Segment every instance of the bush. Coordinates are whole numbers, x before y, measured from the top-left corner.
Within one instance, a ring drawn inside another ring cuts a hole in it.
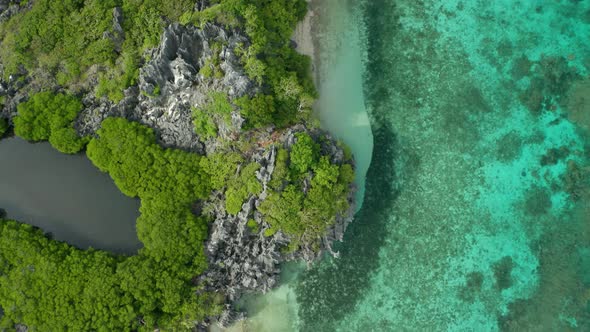
[[[313,141],[313,140],[307,133],[303,133],[296,134],[297,141],[292,147],[290,154],[291,163],[290,168],[299,174],[304,173],[315,163],[318,157],[319,151],[319,145]]]
[[[41,92],[32,96],[29,101],[22,103],[17,106],[18,114],[14,119],[14,130],[16,135],[24,139],[35,142],[45,140],[49,140],[53,147],[62,152],[71,154],[79,152],[85,146],[86,140],[80,139],[71,125],[83,107],[82,103],[78,99],[74,97],[62,94],[55,94],[48,92]]]
[[[249,128],[261,128],[272,124],[274,114],[276,110],[274,104],[274,97],[271,95],[258,94],[252,98],[245,96],[236,100],[236,105],[240,108],[240,112],[246,120],[246,126]]]
[[[70,154],[74,154],[82,150],[89,140],[80,138],[74,129],[70,127],[60,128],[52,132],[49,138],[50,144],[60,152]]]
[[[217,126],[213,120],[211,116],[199,109],[193,108],[192,117],[193,115],[193,124],[195,128],[195,133],[205,140],[211,138],[217,137],[218,131]]]
[[[343,213],[349,208],[348,197],[350,186],[354,178],[354,171],[350,164],[337,165],[331,163],[327,156],[319,157],[319,147],[310,136],[304,133],[299,133],[290,153],[291,170],[297,176],[291,176],[291,182],[286,185],[285,175],[288,171],[286,166],[289,162],[287,151],[283,149],[278,150],[276,166],[270,185],[271,190],[266,200],[261,203],[258,209],[270,225],[269,234],[280,230],[290,237],[291,241],[286,251],[292,251],[303,245],[313,248],[318,248],[322,237],[330,226],[334,224],[336,216]],[[303,181],[310,181],[310,186],[306,193],[302,192]]]
[[[236,215],[241,209],[242,205],[249,195],[255,195],[262,192],[262,186],[256,177],[256,171],[260,168],[259,164],[252,162],[241,169],[239,175],[229,179],[228,184],[228,188],[226,191],[226,211],[231,214]]]
[[[209,92],[207,104],[200,108],[193,108],[192,117],[193,115],[193,123],[195,127],[195,132],[200,136],[205,139],[217,136],[218,128],[218,123],[222,122],[228,126],[231,122],[231,114],[233,107],[228,98],[227,94],[223,92],[217,92]]]
[[[249,219],[247,222],[247,225],[250,230],[254,233],[258,233],[259,231],[259,227],[258,223],[254,220],[253,219]]]
[[[211,190],[210,176],[215,174],[208,174],[201,157],[195,154],[173,149],[163,149],[157,144],[153,130],[137,123],[118,118],[105,119],[99,132],[99,138],[92,139],[88,145],[87,154],[90,160],[100,169],[109,173],[121,191],[127,195],[139,197],[142,202],[140,210],[141,214],[137,221],[138,236],[144,245],[140,256],[124,264],[122,269],[128,277],[128,281],[122,281],[122,289],[132,294],[144,317],[152,317],[156,325],[167,325],[177,321],[178,315],[189,309],[195,310],[193,314],[209,314],[217,307],[202,304],[200,309],[193,308],[195,299],[191,286],[191,279],[205,270],[207,265],[203,247],[203,243],[207,236],[207,219],[195,216],[191,211],[191,206],[196,200],[206,198]],[[138,273],[142,275],[142,282],[138,283],[134,278]]]

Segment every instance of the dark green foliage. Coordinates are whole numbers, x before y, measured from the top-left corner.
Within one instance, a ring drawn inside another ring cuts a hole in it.
[[[143,243],[146,251],[157,260],[167,259],[187,263],[202,250],[200,241],[206,237],[206,221],[195,217],[190,210],[190,205],[198,199],[207,197],[211,189],[207,176],[201,170],[200,161],[201,157],[195,154],[171,149],[164,149],[157,145],[153,131],[145,126],[119,118],[109,118],[104,121],[98,133],[100,138],[91,140],[86,153],[96,166],[109,173],[122,192],[129,196],[139,196],[142,200],[141,215],[137,222],[138,237]],[[174,220],[174,223],[162,223],[161,220]],[[194,270],[195,275],[202,271]],[[201,268],[204,262],[198,264]]]
[[[199,74],[200,74],[205,78],[209,78],[213,77],[214,73],[214,69],[212,63],[211,65],[210,61],[207,61],[199,70]]]
[[[192,111],[193,120],[193,124],[195,128],[195,131],[201,138],[206,139],[217,137],[218,131],[217,126],[210,115],[199,109],[193,108]]]
[[[0,219],[0,287],[0,304],[6,313],[0,322],[0,327],[11,329],[15,323],[24,323],[38,331],[62,331],[66,330],[87,331],[130,330],[137,315],[131,298],[125,295],[117,284],[115,269],[118,259],[104,252],[90,250],[81,251],[65,244],[47,239],[40,230],[28,225]]]
[[[333,224],[336,216],[340,213],[343,213],[348,207],[347,196],[349,189],[350,182],[346,182],[349,178],[340,176],[340,167],[329,162],[326,156],[320,158],[319,164],[313,166],[313,170],[315,174],[311,182],[311,189],[309,190],[305,199],[302,221],[305,225],[306,229],[306,242],[311,242],[317,239],[318,236],[324,234],[327,227]]]
[[[241,55],[244,68],[249,77],[262,86],[268,87],[269,93],[273,98],[271,107],[268,100],[257,99],[253,101],[256,105],[244,110],[250,128],[254,128],[272,123],[279,126],[286,126],[294,123],[302,118],[307,118],[313,99],[316,95],[315,89],[310,74],[310,61],[308,57],[299,54],[290,46],[290,39],[298,21],[304,17],[306,12],[306,0],[214,0],[211,7],[201,12],[185,13],[181,19],[185,22],[192,22],[198,25],[213,21],[226,26],[244,29],[249,38],[251,43],[248,48],[237,48],[235,52]],[[210,69],[205,69],[204,74],[210,75]],[[262,114],[267,110],[269,114]]]
[[[59,242],[48,239],[42,232],[32,226],[11,221],[0,219],[0,286],[0,305],[4,308],[5,314],[0,321],[0,328],[12,329],[15,323],[24,323],[35,331],[129,331],[133,329],[152,330],[156,326],[182,329],[182,324],[197,319],[202,319],[216,310],[210,294],[195,296],[190,284],[181,279],[179,274],[143,255],[130,257],[114,256],[102,251],[89,250],[83,251]]]
[[[351,183],[354,181],[355,175],[353,167],[349,164],[343,164],[340,168],[339,176],[339,180],[338,181],[342,183]]]
[[[59,151],[63,153],[74,154],[78,152],[84,148],[88,142],[88,138],[80,138],[75,130],[71,127],[67,127],[63,128],[60,128],[56,130],[52,130],[49,140],[50,144]]]
[[[14,119],[14,126],[15,134],[20,137],[30,141],[36,141],[49,140],[53,147],[64,153],[78,153],[85,145],[86,141],[78,137],[72,126],[72,123],[82,109],[82,104],[77,98],[62,94],[55,94],[48,92],[41,92],[32,96],[29,101],[18,105],[18,114]]]
[[[236,153],[215,153],[206,158],[201,159],[201,166],[210,176],[210,183],[213,189],[221,190],[236,173],[238,165],[244,161],[243,157]]]
[[[249,128],[261,128],[272,124],[273,116],[275,112],[274,97],[271,95],[258,94],[252,98],[245,96],[237,100],[236,99],[236,104],[240,109],[241,114],[246,120],[246,126]]]
[[[139,72],[138,68],[141,62],[141,55],[145,49],[157,46],[161,33],[166,24],[166,18],[176,22],[182,13],[191,9],[194,5],[194,1],[185,0],[173,1],[149,0],[117,0],[117,5],[122,7],[123,13],[123,28],[125,32],[125,39],[122,45],[122,50],[116,61],[109,65],[109,71],[101,75],[97,92],[99,96],[105,95],[115,102],[123,98],[122,90],[136,83]]]
[[[78,78],[90,65],[97,63],[106,63],[114,60],[113,43],[109,38],[102,38],[104,32],[112,30],[112,8],[116,5],[116,1],[62,1],[36,0],[30,11],[26,11],[12,17],[1,29],[3,40],[0,54],[6,67],[5,76],[18,73],[18,66],[22,65],[28,70],[39,68],[58,75],[58,80],[62,83]]]
[[[259,231],[259,227],[258,223],[254,220],[253,219],[249,219],[247,223],[248,228],[254,233],[258,233]]]
[[[157,145],[153,131],[139,124],[118,118],[109,118],[104,121],[98,136],[89,143],[87,155],[100,169],[109,173],[119,188],[127,195],[140,197],[142,201],[137,226],[138,236],[144,245],[139,254],[132,257],[116,257],[101,251],[81,251],[65,244],[47,239],[41,232],[27,225],[8,221],[0,222],[0,305],[7,311],[1,326],[10,328],[15,323],[22,323],[41,331],[73,330],[78,331],[126,331],[137,328],[151,330],[157,327],[171,330],[188,329],[193,323],[217,312],[219,300],[206,293],[197,296],[191,279],[204,271],[207,266],[202,244],[207,235],[207,219],[191,214],[191,203],[207,196],[211,190],[207,174],[201,169],[201,156],[177,150],[164,149]]]
[[[290,180],[289,173],[288,165],[289,159],[289,151],[280,147],[277,151],[277,154],[275,163],[275,167],[272,178],[269,184],[271,188],[278,191],[282,190],[283,185]]]
[[[210,78],[214,77],[220,79],[224,77],[224,73],[220,66],[221,61],[219,55],[221,51],[221,44],[217,42],[211,45],[212,50],[213,54],[211,58],[208,58],[202,67],[200,68],[199,73],[205,78]]]
[[[259,0],[244,0],[243,5],[239,10],[239,14],[245,21],[246,32],[253,43],[244,55],[244,61],[246,72],[253,78],[270,85],[279,103],[278,111],[273,117],[275,124],[283,126],[293,123],[296,119],[297,112],[310,106],[309,102],[311,97],[315,96],[315,90],[309,74],[309,58],[298,54],[290,45],[290,38],[298,21],[305,17],[306,5],[305,0],[279,0],[275,1]]]
[[[128,271],[127,275],[134,276],[138,273],[143,274],[144,282],[138,284],[136,280],[123,281],[122,288],[133,295],[142,312],[147,311],[153,321],[160,325],[167,325],[179,321],[175,317],[180,313],[188,314],[194,303],[195,299],[190,286],[190,279],[204,271],[207,265],[202,246],[207,234],[207,219],[193,215],[190,208],[192,203],[198,199],[207,197],[211,189],[208,177],[201,167],[201,157],[195,154],[173,149],[164,149],[157,145],[153,131],[145,126],[119,118],[109,118],[104,121],[98,133],[100,138],[91,140],[86,153],[96,166],[110,174],[121,191],[127,195],[141,197],[142,203],[140,210],[141,214],[137,221],[138,236],[144,245],[140,255],[132,258],[120,266],[121,271]],[[204,307],[193,314],[210,312],[211,308]]]
[[[0,138],[2,138],[8,129],[9,127],[7,120],[3,118],[0,118]]]
[[[226,117],[230,114],[233,109],[229,101],[226,93],[222,92],[211,92],[209,95],[209,102],[206,107],[206,112],[213,114],[219,114]]]
[[[208,218],[192,214],[193,203],[207,199],[213,189],[224,194],[227,213],[237,214],[248,197],[263,192],[255,174],[261,165],[248,161],[251,149],[238,142],[207,157],[159,146],[153,129],[119,118],[107,118],[94,139],[78,138],[72,124],[83,105],[76,98],[62,94],[40,93],[18,107],[19,114],[14,120],[16,134],[31,141],[47,140],[61,152],[76,153],[88,143],[87,155],[98,168],[108,173],[124,194],[141,199],[140,215],[136,225],[138,237],[145,246],[133,257],[116,256],[93,250],[83,251],[47,238],[31,226],[0,219],[0,305],[5,311],[0,328],[13,329],[14,323],[23,323],[37,331],[154,331],[177,331],[193,328],[194,323],[219,312],[224,295],[212,295],[193,281],[208,268],[203,246],[207,234]],[[309,73],[309,59],[295,52],[289,41],[297,21],[305,16],[305,0],[211,0],[209,9],[193,13],[194,1],[126,0],[36,0],[29,11],[25,11],[0,25],[0,56],[5,66],[5,75],[19,73],[21,67],[33,74],[41,71],[56,77],[59,84],[72,91],[87,90],[86,83],[99,79],[95,94],[117,101],[123,98],[123,90],[136,83],[144,51],[159,42],[162,28],[170,21],[202,23],[211,21],[246,32],[252,43],[236,47],[247,74],[259,84],[260,93],[231,101],[226,92],[211,92],[206,104],[194,110],[195,131],[204,139],[217,137],[218,126],[231,123],[231,111],[239,111],[246,119],[246,129],[262,128],[269,125],[285,126],[307,119],[315,91]],[[338,165],[321,156],[319,145],[308,134],[300,133],[292,150],[278,149],[276,166],[268,190],[269,197],[259,207],[270,227],[263,232],[268,237],[281,230],[292,239],[289,251],[301,246],[315,247],[336,216],[348,208],[347,193],[354,174],[350,164]],[[199,71],[206,79],[224,76],[216,54]],[[113,30],[113,7],[122,7],[124,37]],[[260,231],[260,225],[251,219],[248,224],[253,233]],[[6,129],[0,119],[0,137]],[[158,86],[151,96],[158,96]]]
[[[305,226],[301,221],[300,213],[302,209],[304,196],[303,192],[293,185],[288,185],[281,193],[277,192],[269,196],[261,205],[259,209],[261,212],[267,216],[267,221],[273,229],[282,231],[289,235],[296,236],[300,236],[305,230]]]

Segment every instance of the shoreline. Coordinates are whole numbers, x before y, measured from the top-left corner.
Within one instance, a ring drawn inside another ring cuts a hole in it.
[[[318,7],[319,5],[317,0],[306,0],[308,7],[307,12],[303,20],[298,23],[294,31],[292,38],[296,45],[296,49],[298,53],[309,56],[311,60],[311,68],[310,68],[312,77],[317,90],[319,91],[320,87],[319,85],[320,81],[319,72],[320,74],[320,60],[317,34],[318,32],[318,26],[319,12]]]
[[[209,327],[209,332],[225,332],[282,331],[291,331],[296,323],[297,305],[293,288],[289,282],[280,282],[278,286],[265,294],[258,294],[249,305],[254,307],[256,314],[237,321],[230,326],[223,328],[215,324]],[[305,0],[308,4],[308,10],[303,20],[298,23],[291,38],[295,43],[297,52],[310,57],[311,63],[310,69],[313,80],[318,93],[320,89],[320,70],[319,41],[317,37],[318,27],[318,0]],[[292,271],[283,270],[284,265],[281,269],[281,279],[290,280],[302,270],[296,268]],[[318,112],[318,106],[314,108],[314,112]],[[316,106],[319,100],[316,100]]]
[[[320,122],[322,130],[326,131],[333,137],[343,141],[350,147],[355,158],[356,188],[354,200],[355,212],[360,209],[364,195],[364,178],[369,165],[373,146],[373,141],[362,93],[362,75],[356,71],[350,72],[350,68],[359,68],[361,61],[355,49],[343,48],[342,41],[351,37],[346,31],[349,31],[348,8],[333,1],[307,0],[308,8],[306,15],[297,25],[291,38],[297,52],[310,57],[310,72],[319,95],[313,107],[315,115]],[[298,305],[291,280],[298,274],[296,269],[291,271],[282,271],[279,285],[268,293],[256,295],[254,302],[250,302],[242,308],[254,313],[226,328],[212,327],[211,332],[292,331],[298,323]],[[346,97],[342,98],[342,91]],[[355,46],[357,41],[353,40]]]

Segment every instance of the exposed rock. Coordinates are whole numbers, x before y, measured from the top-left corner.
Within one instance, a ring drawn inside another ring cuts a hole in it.
[[[173,147],[202,153],[206,150],[194,131],[192,120],[192,108],[204,105],[211,91],[225,91],[230,98],[237,98],[247,94],[251,95],[255,93],[256,87],[244,73],[238,57],[234,54],[233,49],[239,44],[246,44],[248,39],[235,32],[227,31],[215,25],[207,24],[201,29],[191,26],[172,24],[164,32],[159,46],[151,51],[149,55],[150,60],[140,69],[139,86],[130,88],[125,92],[125,98],[116,105],[105,99],[97,100],[90,95],[85,98],[85,109],[80,115],[75,126],[82,136],[95,133],[103,119],[110,116],[121,116],[145,124],[155,130],[160,144],[166,147]],[[199,74],[200,68],[214,56],[213,42],[222,44],[219,57],[224,75],[219,78],[206,78]],[[228,136],[242,125],[244,120],[237,113],[232,115],[231,128],[220,128],[220,134]],[[113,29],[118,32],[121,22],[120,13],[115,9],[113,13],[114,17]]]
[[[28,7],[26,6],[22,6],[21,8],[20,2],[21,4],[21,0],[0,0],[0,23],[7,21],[10,17],[18,13],[22,10],[26,8]]]
[[[320,244],[320,250],[304,247],[290,254],[285,254],[280,250],[289,243],[290,239],[280,231],[270,236],[265,236],[264,231],[269,228],[262,215],[254,209],[266,199],[268,186],[275,168],[276,156],[276,148],[272,146],[268,149],[259,149],[254,152],[251,159],[261,165],[255,176],[262,185],[263,191],[258,195],[252,196],[243,204],[242,210],[235,216],[225,213],[223,195],[218,193],[208,202],[211,213],[216,219],[212,224],[206,250],[209,261],[209,269],[201,278],[210,289],[225,292],[228,303],[233,303],[243,294],[249,292],[267,292],[279,283],[279,264],[285,261],[303,259],[309,264],[317,260],[325,252],[338,256],[332,249],[332,242],[342,240],[347,225],[351,222],[354,211],[354,191],[352,189],[348,198],[350,209],[343,214],[336,217],[335,224],[328,229]],[[305,131],[314,137],[323,136],[322,153],[328,155],[334,163],[341,163],[345,157],[337,142],[325,132],[320,130],[309,131],[302,125],[296,125],[284,131],[275,142],[289,150],[296,141],[296,134]],[[226,326],[241,317],[230,304],[216,322],[222,326]],[[248,220],[254,220],[259,228],[255,231],[248,227]]]
[[[212,202],[214,211],[215,219],[210,229],[210,235],[206,245],[206,252],[209,259],[209,270],[201,277],[211,289],[220,290],[226,294],[228,303],[235,302],[244,292],[251,291],[267,292],[278,283],[279,267],[281,260],[280,248],[288,243],[288,239],[278,232],[272,236],[264,236],[264,230],[269,227],[264,225],[260,215],[254,208],[257,202],[264,194],[273,172],[276,152],[274,148],[257,154],[252,158],[262,165],[257,173],[257,177],[263,186],[263,195],[256,196],[252,196],[243,204],[242,209],[237,215],[230,215],[225,212],[223,200],[219,196]],[[227,325],[241,316],[235,314],[229,305],[218,320],[220,324]],[[259,228],[259,232],[253,232],[247,225],[249,219],[257,221]]]
[[[122,26],[123,22],[123,11],[121,7],[114,7],[113,10],[113,20],[112,31],[106,31],[103,36],[104,38],[108,38],[112,40],[114,44],[116,52],[120,53],[122,49],[122,45],[125,39],[125,34],[124,30]]]
[[[138,92],[137,87],[130,87],[124,92],[125,97],[118,103],[114,104],[106,98],[96,99],[93,94],[86,95],[83,100],[84,109],[79,114],[74,124],[74,127],[80,136],[94,135],[100,127],[102,121],[108,117],[117,117],[130,118],[138,102],[137,98]]]
[[[22,88],[28,85],[28,79],[23,76],[10,75],[8,82],[0,79],[0,95],[3,99],[3,104],[0,104],[0,118],[7,118],[10,122],[17,113],[17,105],[27,100],[29,95],[27,90]]]

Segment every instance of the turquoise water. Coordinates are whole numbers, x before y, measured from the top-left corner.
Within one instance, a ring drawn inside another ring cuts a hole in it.
[[[365,105],[363,89],[363,48],[361,31],[356,24],[350,24],[353,18],[345,1],[337,0],[324,0],[319,8],[313,8],[319,17],[315,33],[319,49],[318,55],[320,63],[318,88],[320,96],[317,105],[318,112],[322,127],[341,140],[350,148],[354,156],[356,176],[355,181],[357,188],[356,197],[357,209],[361,207],[364,195],[366,173],[370,164],[373,147],[373,139],[371,127]]]
[[[322,12],[325,28],[320,38],[336,42],[323,44],[323,52],[356,52],[362,63],[363,90],[356,93],[363,98],[373,137],[371,162],[366,177],[364,202],[339,249],[342,257],[323,261],[257,302],[257,325],[242,324],[242,331],[590,331],[590,77],[590,1],[521,1],[353,0],[323,3],[329,8]],[[348,46],[351,33],[343,33],[342,25],[358,30],[360,50]],[[354,93],[335,84],[333,95]],[[336,101],[322,104],[323,109],[343,104]],[[358,155],[363,147],[357,144],[352,150]]]

